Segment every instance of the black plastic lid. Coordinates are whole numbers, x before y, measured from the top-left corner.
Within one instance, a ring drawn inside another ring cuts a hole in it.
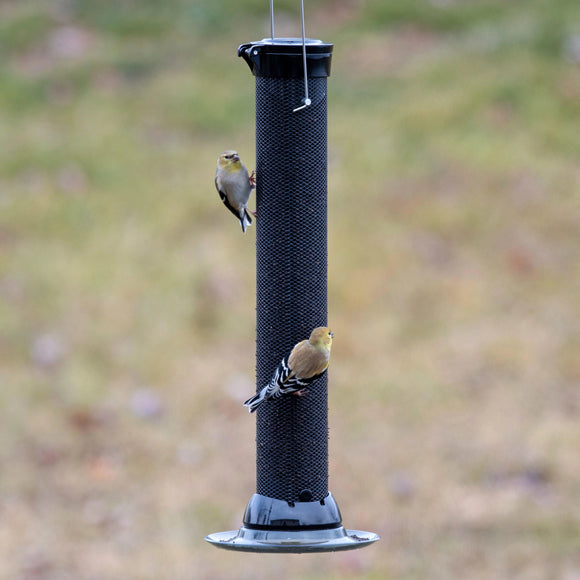
[[[264,77],[297,78],[304,76],[303,61],[303,47],[301,38],[274,38],[242,44],[238,49],[238,56],[242,57],[248,64],[254,76]],[[314,39],[305,39],[307,62],[307,71],[308,77],[328,77],[330,73],[333,44],[327,43]]]

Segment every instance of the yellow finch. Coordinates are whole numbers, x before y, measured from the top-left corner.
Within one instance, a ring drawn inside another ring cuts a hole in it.
[[[236,151],[229,150],[222,153],[218,158],[215,182],[216,187],[221,199],[227,208],[239,219],[244,234],[248,225],[252,225],[252,219],[248,212],[247,203],[251,194],[252,190],[255,186],[253,175],[250,177],[246,168]]]
[[[288,394],[296,394],[301,396],[307,392],[305,387],[323,374],[329,365],[333,334],[327,327],[317,327],[312,332],[308,340],[304,340],[295,345],[291,352],[281,360],[269,383],[257,394],[246,401],[244,405],[248,407],[250,412],[254,412],[262,403],[271,399],[275,399]]]

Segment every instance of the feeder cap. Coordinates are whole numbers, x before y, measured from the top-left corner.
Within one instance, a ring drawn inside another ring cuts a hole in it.
[[[255,77],[301,78],[304,76],[303,61],[303,44],[301,38],[267,38],[260,41],[254,41],[240,45],[238,49],[238,56],[243,57]],[[305,42],[308,77],[328,77],[330,73],[333,44],[325,43],[320,40],[306,38]]]

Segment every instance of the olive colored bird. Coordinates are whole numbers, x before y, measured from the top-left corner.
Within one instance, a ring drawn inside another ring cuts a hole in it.
[[[252,219],[248,213],[256,214],[247,209],[247,204],[252,191],[255,187],[254,177],[249,175],[247,170],[236,151],[229,150],[222,153],[218,159],[215,180],[215,185],[221,199],[225,206],[239,219],[244,234],[248,226],[252,224]]]
[[[260,405],[269,400],[278,398],[284,395],[295,394],[301,396],[307,393],[305,388],[316,379],[320,377],[328,368],[333,337],[333,333],[326,327],[317,327],[312,332],[309,338],[296,344],[290,353],[282,359],[275,371],[269,383],[257,394],[245,401],[244,405],[248,407],[250,412],[254,412]]]

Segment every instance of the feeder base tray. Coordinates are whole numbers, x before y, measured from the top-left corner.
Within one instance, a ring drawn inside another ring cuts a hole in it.
[[[348,530],[341,526],[337,528],[322,530],[275,531],[265,530],[258,530],[242,527],[238,530],[213,533],[206,536],[205,540],[217,547],[223,549],[252,552],[291,553],[320,552],[327,552],[357,549],[372,544],[380,538],[376,533],[354,530]]]

